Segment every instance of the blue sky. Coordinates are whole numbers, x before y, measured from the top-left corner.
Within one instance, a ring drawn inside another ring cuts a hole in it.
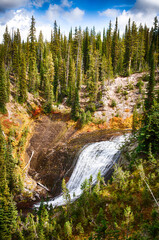
[[[94,25],[97,32],[102,31],[104,27],[108,27],[110,19],[114,25],[115,17],[118,17],[119,27],[121,35],[124,31],[124,30],[129,18],[133,21],[134,19],[139,26],[141,22],[144,26],[145,22],[150,28],[152,26],[154,17],[159,14],[159,0],[128,0],[130,1],[122,0],[0,0],[0,41],[2,41],[4,31],[7,24],[10,32],[19,28],[21,33],[22,39],[26,39],[29,29],[31,16],[34,15],[36,21],[37,37],[41,29],[45,38],[50,41],[51,30],[53,26],[54,21],[56,20],[58,25],[60,25],[62,33],[68,34],[71,27],[80,26],[84,29],[87,25],[91,29]]]

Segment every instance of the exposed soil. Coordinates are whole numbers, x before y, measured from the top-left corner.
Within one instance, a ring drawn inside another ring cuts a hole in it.
[[[59,194],[61,190],[61,184],[63,177],[67,182],[71,175],[73,167],[76,162],[76,157],[78,153],[82,147],[89,143],[107,140],[111,138],[112,136],[121,134],[121,132],[115,132],[112,130],[99,130],[91,132],[83,133],[77,135],[77,130],[75,126],[69,124],[69,115],[53,114],[49,116],[42,116],[38,119],[36,121],[35,129],[28,148],[27,150],[28,158],[29,158],[34,150],[34,154],[30,164],[29,174],[31,175],[33,179],[45,185],[49,189],[52,196]]]

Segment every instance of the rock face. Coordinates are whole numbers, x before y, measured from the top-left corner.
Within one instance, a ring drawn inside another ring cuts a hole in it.
[[[64,170],[64,159],[67,158],[67,154],[64,152],[64,156],[59,158],[60,150],[58,154],[59,145],[65,145],[65,140],[68,130],[70,134],[74,132],[73,128],[68,128],[66,120],[60,121],[54,117],[53,120],[47,116],[43,116],[36,121],[35,129],[28,148],[26,153],[30,156],[34,150],[34,154],[30,164],[29,174],[33,177],[34,180],[39,181],[43,184],[47,186],[52,193],[53,185],[57,180]]]
[[[30,166],[29,173],[32,177],[32,178],[37,181],[48,187],[53,196],[59,194],[61,190],[61,184],[63,177],[67,182],[71,174],[74,166],[76,162],[76,157],[79,151],[87,144],[100,141],[109,140],[112,136],[121,134],[121,132],[115,132],[111,130],[99,130],[92,132],[83,133],[77,136],[77,130],[74,126],[70,126],[68,123],[69,117],[56,114],[49,117],[43,116],[39,119],[36,122],[34,133],[31,139],[27,152],[29,158],[34,150],[34,155],[31,161]]]
[[[105,84],[104,87],[102,99],[103,105],[102,109],[95,112],[94,117],[102,119],[108,122],[113,116],[118,116],[123,118],[124,119],[131,116],[133,112],[134,105],[138,102],[142,102],[142,95],[146,88],[146,82],[143,82],[142,93],[139,91],[139,87],[137,87],[137,84],[140,79],[146,74],[144,73],[135,73],[128,77],[118,77],[113,80],[115,81],[109,81],[111,82]],[[114,103],[114,108],[112,105],[112,100]]]

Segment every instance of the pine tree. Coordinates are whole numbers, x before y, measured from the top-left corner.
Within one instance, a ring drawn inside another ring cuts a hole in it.
[[[59,61],[57,57],[56,58],[54,64],[54,72],[55,70],[54,81],[53,86],[54,92],[55,100],[58,101],[58,95],[59,81]]]
[[[44,55],[44,48],[43,35],[41,30],[40,32],[38,41],[37,54],[38,68],[39,73],[40,72],[41,72],[42,63]]]
[[[107,51],[106,46],[106,31],[104,27],[103,32],[103,36],[102,49],[102,56],[106,55],[106,49]]]
[[[78,41],[79,35],[78,30],[76,26],[74,36],[72,44],[72,56],[74,60],[75,61],[76,61],[78,52],[78,45],[79,39]]]
[[[27,98],[27,91],[26,76],[26,66],[25,57],[23,53],[21,53],[20,67],[19,82],[19,101],[22,103],[26,102]]]
[[[158,24],[159,26],[157,15],[154,19],[154,23],[153,32],[152,40],[154,45],[154,51],[157,52],[158,52],[158,45],[159,41],[158,36],[158,26],[159,28]]]
[[[112,62],[114,75],[118,74],[117,73],[118,63],[119,54],[118,56],[119,52],[119,47],[118,32],[118,20],[116,17],[116,22],[114,31],[112,41]]]
[[[66,222],[65,222],[64,226],[64,230],[66,239],[70,239],[70,238],[72,235],[72,227],[70,222],[68,221]]]
[[[6,108],[5,105],[7,101],[7,97],[6,84],[6,78],[5,71],[5,67],[3,62],[0,62],[0,112],[4,113],[6,112]]]
[[[154,56],[152,53],[152,56],[150,74],[147,90],[147,97],[145,101],[145,107],[144,116],[142,124],[142,128],[140,129],[139,140],[139,147],[140,151],[143,151],[148,154],[150,146],[153,154],[157,154],[158,152],[159,138],[159,128],[158,130],[159,122],[159,104],[156,100],[155,93],[154,88],[155,90],[155,71]]]
[[[14,158],[13,159],[12,150],[13,152],[12,148],[11,139],[9,136],[7,144],[6,159],[5,163],[6,161],[7,176],[8,184],[10,191],[13,191],[14,188],[16,188],[16,182],[17,182],[15,171],[16,162]]]
[[[149,62],[149,55],[150,41],[150,37],[149,30],[145,24],[144,33],[145,45],[144,49],[145,47],[145,54],[144,58],[146,63],[148,64]]]
[[[13,46],[12,57],[12,70],[13,72],[16,85],[16,89],[18,92],[18,88],[19,72],[20,59],[21,45],[21,38],[20,33],[18,28],[17,32],[14,32]]]
[[[98,89],[97,84],[99,75],[97,74],[99,73],[98,70],[99,65],[98,64],[98,55],[96,55],[96,58],[93,54],[93,50],[91,45],[90,47],[89,58],[89,69],[87,71],[87,88],[90,100],[91,103],[96,101],[97,99],[97,93]]]
[[[139,40],[140,41],[138,32],[137,27],[135,22],[133,20],[131,32],[132,34],[132,48],[131,46],[132,50],[132,61],[131,63],[133,71],[137,71],[139,70],[140,62],[140,56],[138,52],[140,42],[139,44]],[[142,44],[141,45],[142,47]]]
[[[124,67],[124,56],[125,48],[124,41],[124,37],[122,37],[119,42],[119,50],[118,63],[118,67],[117,72],[119,75],[123,75]]]
[[[101,54],[102,56],[102,46],[101,33],[98,33],[96,37],[96,49],[93,51],[98,50],[100,56]]]
[[[75,73],[75,63],[73,59],[71,57],[70,60],[69,69],[68,84],[68,100],[67,100],[69,105],[71,105],[73,103],[75,94],[75,76],[76,78]]]
[[[77,38],[76,36],[78,42],[76,43],[78,44],[77,48],[77,52],[75,61],[76,65],[76,85],[78,88],[79,89],[80,89],[82,74],[82,37],[81,30],[80,28],[77,34]]]
[[[84,33],[83,44],[83,61],[84,69],[84,73],[86,73],[89,67],[89,47],[90,43],[89,38],[89,32],[87,27]]]
[[[107,29],[106,38],[106,57],[109,61],[110,59],[113,60],[111,59],[112,45],[112,25],[110,20],[108,31]],[[111,62],[110,64],[112,64],[112,61]]]
[[[3,35],[3,51],[4,63],[6,66],[10,66],[11,64],[11,37],[8,31],[8,27],[6,25],[5,33]]]
[[[6,144],[1,127],[0,125],[0,183],[1,181],[0,188],[0,239],[5,240],[11,240],[11,238],[12,234],[16,231],[17,225],[16,226],[17,213],[14,202],[13,201],[12,195],[10,193],[8,185],[7,177],[6,158]]]
[[[0,180],[2,180],[3,178],[3,174],[2,174],[4,169],[5,161],[6,146],[6,142],[4,137],[1,125],[0,123],[0,169],[1,173],[0,176]],[[1,178],[2,176],[2,179]]]
[[[144,67],[144,62],[145,50],[145,46],[144,41],[145,43],[144,34],[144,30],[141,24],[139,28],[139,32],[138,36],[139,34],[138,39],[139,39],[138,48],[138,70],[141,71]]]
[[[137,129],[138,121],[138,114],[136,105],[135,104],[133,111],[133,119],[132,126],[132,130],[134,133]]]
[[[25,232],[27,232],[26,236],[24,236],[26,240],[32,240],[37,239],[37,237],[36,224],[34,220],[34,216],[30,213],[29,215],[28,213],[25,223],[27,231]]]
[[[56,57],[57,58],[59,58],[60,54],[60,29],[58,30],[57,22],[55,20],[54,24],[54,28],[51,38],[51,47],[52,55],[55,62]]]
[[[35,20],[33,16],[32,15],[31,22],[31,23],[29,35],[30,42],[29,51],[29,88],[30,92],[34,93],[35,96],[38,92],[39,84],[39,79],[37,66],[36,59],[36,34],[35,36],[36,31],[35,24]]]
[[[96,37],[97,39],[96,33],[94,25],[92,30],[91,28],[90,35],[90,43],[92,46],[93,51],[96,51],[97,47],[97,42],[99,39],[99,37],[97,41]]]
[[[126,25],[125,36],[125,57],[124,61],[125,67],[125,73],[126,75],[130,75],[131,71],[131,67],[132,55],[132,40],[131,27],[131,23],[129,18],[128,25],[127,27]]]
[[[80,110],[79,97],[79,91],[77,86],[75,90],[75,95],[74,99],[72,103],[71,114],[73,119],[76,120],[78,119],[80,114],[79,115]]]
[[[64,59],[61,58],[63,57],[60,57],[59,62],[59,75],[58,73],[59,79],[59,83],[60,87],[59,92],[59,96],[58,98],[61,103],[62,101],[66,95],[66,64]]]
[[[65,179],[63,179],[62,182],[62,187],[63,197],[65,202],[68,208],[68,204],[70,203],[70,195],[68,190],[66,186]]]
[[[45,69],[44,77],[45,81],[44,86],[45,90],[46,106],[46,108],[45,106],[47,112],[51,112],[52,108],[52,104],[54,99],[53,90],[54,73],[54,65],[52,57],[52,53],[50,51],[48,55],[47,55],[44,67]]]
[[[10,82],[9,71],[6,71],[6,102],[9,102],[10,98]]]
[[[111,20],[109,24],[109,29],[107,30],[106,43],[106,58],[108,63],[107,67],[108,71],[107,69],[108,75],[108,80],[112,79],[113,75],[113,72],[112,59],[111,55],[112,51],[112,29]]]
[[[151,62],[151,67],[149,80],[147,90],[147,98],[145,102],[145,107],[146,111],[150,112],[151,111],[155,101],[155,95],[154,91],[155,85],[155,62],[154,57],[153,55]]]
[[[31,24],[29,33],[30,45],[30,54],[35,57],[36,53],[35,45],[36,37],[36,30],[35,23],[35,19],[32,15],[31,22]]]

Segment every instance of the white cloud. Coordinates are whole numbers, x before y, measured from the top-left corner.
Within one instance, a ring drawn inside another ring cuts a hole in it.
[[[142,25],[146,25],[145,24],[149,27],[152,27],[154,21],[154,17],[158,15],[159,11],[159,1],[157,0],[137,0],[133,8],[132,8],[128,11],[123,11],[118,18],[119,20],[119,27],[122,28],[122,25],[127,23],[129,18],[132,20],[130,21],[135,21],[138,26],[139,26],[140,22]]]
[[[74,21],[79,22],[83,19],[83,18],[85,11],[82,10],[77,7],[76,8],[64,13],[64,16],[63,16],[65,20],[71,23],[76,22]]]
[[[50,20],[54,20],[58,19],[60,15],[62,15],[64,10],[63,9],[60,5],[54,4],[55,5],[50,4],[49,9],[48,9],[46,14],[47,16]]]
[[[49,41],[50,41],[51,37],[51,33],[52,27],[50,24],[46,24],[42,23],[39,21],[38,23],[37,21],[36,28],[36,33],[37,39],[38,39],[40,31],[42,31],[44,37],[44,41],[45,39]]]
[[[10,20],[14,17],[14,15],[15,11],[13,10],[9,10],[11,11],[8,11],[1,15],[0,20],[0,25],[4,25]]]
[[[32,3],[32,5],[38,8],[43,6],[44,3],[49,2],[49,0],[34,0]]]
[[[133,9],[134,10],[126,11],[124,10],[118,17],[119,28],[121,33],[123,33],[125,29],[125,25],[127,24],[129,19],[131,19],[131,23],[134,20],[138,27],[141,23],[144,26],[146,23],[147,27],[151,28],[153,26],[154,18],[157,14],[157,10],[156,12],[152,11],[148,12],[137,11]]]
[[[7,9],[16,8],[26,6],[27,3],[29,3],[29,0],[0,0],[0,11],[5,11]]]
[[[42,30],[44,37],[44,39],[46,39],[50,41],[51,35],[51,28],[52,30],[54,20],[57,20],[58,25],[61,26],[61,32],[65,31],[66,35],[70,30],[71,26],[74,27],[81,23],[82,20],[85,12],[77,7],[75,8],[68,7],[66,8],[67,1],[63,2],[60,2],[62,3],[59,5],[55,4],[51,5],[50,3],[49,8],[45,14],[46,15],[40,16],[35,16],[36,22],[36,36],[38,37],[40,30]],[[14,10],[9,10],[3,13],[0,17],[0,42],[2,42],[3,38],[3,34],[5,30],[6,24],[7,22],[8,29],[11,35],[13,31],[16,31],[18,27],[19,29],[21,34],[22,40],[26,40],[28,36],[31,22],[31,16],[34,15],[33,11],[30,12],[24,9]],[[35,1],[30,1],[28,6],[32,7],[34,2],[34,5],[34,6],[39,7],[43,4],[43,0],[39,2],[34,0]],[[40,3],[37,6],[36,3]]]
[[[119,11],[121,10],[115,9],[108,9],[102,12],[98,12],[100,16],[104,16],[110,18],[114,18],[119,16],[121,12]]]
[[[12,33],[18,29],[16,28],[19,28],[22,40],[24,40],[26,41],[29,34],[29,30],[31,22],[31,16],[33,15],[33,11],[29,12],[24,9],[22,9],[20,10],[15,11],[13,10],[8,12],[8,13],[11,17],[11,19],[7,22],[8,30],[12,37]],[[39,19],[37,20],[36,21],[36,37],[38,38],[41,29],[44,36],[44,39],[46,39],[50,41],[51,35],[51,30],[52,28],[50,24],[42,23]],[[0,42],[4,41],[3,40],[3,33],[5,32],[6,25],[0,25],[0,31],[2,34],[0,34]]]
[[[3,12],[9,9],[18,9],[19,7],[23,7],[30,6],[28,7],[34,6],[38,8],[43,6],[43,4],[50,1],[51,0],[0,0],[0,11],[4,11]],[[66,0],[62,0],[65,1],[69,4],[70,3]]]
[[[104,16],[106,17],[106,21],[110,20],[114,20],[112,22],[113,26],[115,23],[115,17],[118,17],[118,24],[120,32],[122,35],[124,33],[126,24],[128,23],[129,18],[137,24],[138,27],[140,24],[145,25],[145,23],[148,27],[152,27],[154,21],[154,17],[158,15],[159,11],[159,0],[137,0],[135,4],[131,9],[127,11],[125,10],[121,11],[115,8],[111,9],[106,9],[106,10],[102,12],[98,12],[99,16]]]
[[[61,1],[61,5],[62,7],[66,7],[70,8],[72,5],[72,0],[71,2],[67,0],[63,0]]]
[[[159,11],[159,1],[157,0],[137,0],[135,5],[133,9],[134,10],[142,12],[149,11],[149,12],[151,11],[155,11],[153,12]]]
[[[85,11],[80,9],[77,7],[73,9],[72,8],[67,10],[61,5],[57,5],[57,4],[52,5],[50,4],[49,8],[46,14],[49,19],[52,20],[57,20],[59,22],[64,23],[68,22],[69,23],[74,23],[75,21],[78,22],[82,21]]]

